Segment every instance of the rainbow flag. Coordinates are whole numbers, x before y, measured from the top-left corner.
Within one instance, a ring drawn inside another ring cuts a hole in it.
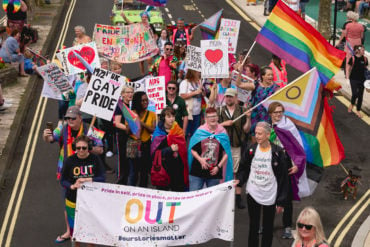
[[[167,0],[137,0],[151,6],[163,7],[164,6],[167,4]]]
[[[199,25],[202,36],[202,39],[206,40],[213,39],[211,40],[215,39],[220,27],[223,10],[223,8],[216,13],[210,17],[200,24]]]
[[[282,1],[280,0],[275,6],[265,24],[257,36],[256,41],[258,43],[274,54],[285,60],[286,62],[300,71],[305,72],[316,66],[322,83],[326,85],[329,80],[337,73],[341,66],[346,54],[345,52],[337,49],[328,43],[323,36]]]
[[[121,109],[123,116],[127,122],[129,126],[131,132],[138,138],[140,138],[141,127],[140,120],[137,114],[132,111],[123,103],[121,99],[120,99],[117,104],[120,109]]]
[[[102,140],[105,134],[105,132],[96,128],[92,126],[89,130],[87,134],[88,137],[94,141],[98,143],[102,142]]]

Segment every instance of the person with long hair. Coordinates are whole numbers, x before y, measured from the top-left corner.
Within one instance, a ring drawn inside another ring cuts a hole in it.
[[[159,49],[159,55],[162,56],[164,55],[164,47],[167,42],[169,42],[169,35],[167,29],[162,29],[159,37],[157,40],[157,45]]]
[[[322,224],[319,213],[315,209],[311,207],[305,207],[298,216],[296,224],[297,234],[294,242],[292,247],[329,247],[329,244],[327,242]]]
[[[183,77],[184,69],[180,69],[181,66],[183,68],[185,65],[186,50],[186,46],[184,42],[179,41],[174,44],[174,57],[178,58],[177,59],[177,79],[182,79]]]
[[[271,63],[270,63],[269,67],[271,67],[273,71],[273,79],[274,83],[278,85],[281,89],[282,88],[286,86],[288,82],[286,66],[286,62],[279,57],[273,54],[272,57]]]
[[[166,185],[163,184],[160,186],[153,184],[153,175],[152,178],[152,184],[158,187],[156,189],[164,190],[168,190],[180,192],[185,192],[189,185],[189,175],[188,168],[186,144],[183,131],[175,120],[175,112],[173,108],[168,106],[163,109],[160,115],[160,120],[153,134],[151,149],[151,153],[154,166],[155,157],[159,156],[163,167],[169,176],[169,180]]]
[[[138,139],[135,135],[131,134],[128,139],[139,140],[138,149],[133,152],[137,154],[132,158],[128,158],[130,165],[129,185],[136,186],[139,177],[139,187],[148,187],[148,177],[151,165],[150,149],[151,141],[151,135],[155,129],[156,121],[156,114],[148,110],[148,105],[149,101],[147,96],[145,92],[137,92],[133,94],[132,106],[132,110],[139,116],[140,120],[141,127],[140,138]]]

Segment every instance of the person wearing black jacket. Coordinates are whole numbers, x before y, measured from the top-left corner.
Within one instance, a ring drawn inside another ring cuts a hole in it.
[[[289,186],[288,169],[289,161],[283,149],[269,141],[271,129],[270,125],[266,122],[259,122],[255,129],[257,143],[251,145],[244,151],[237,174],[236,184],[242,184],[247,182],[246,190],[248,194],[247,199],[250,222],[248,246],[259,246],[259,239],[258,232],[260,220],[260,213],[262,208],[263,225],[262,243],[262,247],[268,247],[272,246],[274,218],[275,212],[280,213],[288,200]]]

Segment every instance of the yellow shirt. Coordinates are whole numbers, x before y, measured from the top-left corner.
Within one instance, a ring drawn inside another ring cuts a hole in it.
[[[141,118],[141,122],[142,120],[144,123],[144,120],[148,112],[148,116],[146,119],[145,124],[151,126],[155,126],[156,119],[156,115],[154,112],[146,110],[146,111]],[[150,140],[152,132],[151,134],[146,128],[142,127],[141,132],[140,138],[142,142],[146,142],[149,140]]]

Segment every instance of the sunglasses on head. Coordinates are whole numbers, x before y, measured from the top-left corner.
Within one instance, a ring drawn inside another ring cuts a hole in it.
[[[298,228],[302,229],[304,226],[306,229],[307,230],[311,230],[313,226],[314,225],[308,225],[300,223],[297,223]]]
[[[66,117],[65,116],[65,120],[76,120],[76,118]]]
[[[75,150],[82,150],[80,149],[84,150],[87,150],[88,147],[86,146],[79,146],[75,148],[77,149]]]

